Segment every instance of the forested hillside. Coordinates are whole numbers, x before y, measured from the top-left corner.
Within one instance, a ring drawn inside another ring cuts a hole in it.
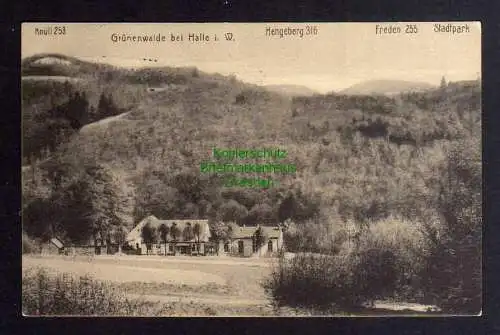
[[[297,224],[314,222],[334,231],[348,221],[357,225],[391,216],[415,219],[418,212],[429,211],[428,199],[437,196],[436,183],[447,149],[455,143],[464,142],[480,151],[480,85],[476,82],[451,83],[446,87],[427,92],[401,94],[393,97],[377,96],[317,95],[292,99],[253,85],[243,83],[234,78],[205,74],[195,69],[153,68],[131,70],[84,62],[69,58],[70,64],[43,65],[43,71],[31,64],[35,58],[23,60],[23,74],[69,76],[81,80],[62,82],[47,80],[23,81],[23,157],[28,165],[23,171],[24,207],[29,214],[35,201],[58,199],[59,206],[76,211],[69,189],[84,180],[98,177],[86,170],[97,168],[112,180],[123,180],[123,199],[129,218],[120,224],[129,227],[149,213],[164,218],[222,218],[248,224],[258,223],[275,224],[290,218]],[[199,163],[212,159],[211,150],[213,146],[221,148],[244,148],[279,147],[288,151],[287,162],[297,164],[297,174],[272,176],[280,185],[270,189],[221,188],[220,176],[200,174]],[[26,220],[26,228],[53,223]],[[104,118],[124,113],[122,117],[108,122],[95,122]]]
[[[341,91],[342,94],[357,95],[379,94],[382,95],[392,95],[405,92],[415,92],[426,91],[435,87],[425,82],[397,80],[369,80],[367,81],[358,83],[351,86]]]
[[[478,311],[480,307],[481,258],[481,87],[478,81],[443,83],[436,89],[392,95],[359,95],[331,94],[293,97],[239,81],[236,77],[204,73],[194,68],[155,68],[127,69],[83,61],[60,55],[37,55],[22,61],[23,143],[23,226],[25,238],[43,240],[56,236],[67,242],[85,242],[99,235],[119,239],[140,220],[151,214],[163,219],[188,218],[208,218],[214,239],[224,239],[230,236],[234,221],[238,224],[281,225],[285,231],[285,244],[288,251],[349,255],[345,263],[318,263],[313,258],[304,260],[313,270],[304,272],[305,264],[280,269],[293,275],[295,282],[285,282],[282,275],[277,275],[270,287],[275,298],[289,303],[311,303],[311,295],[307,293],[320,272],[328,278],[316,284],[348,300],[380,293],[439,304],[449,312]],[[217,160],[211,155],[214,147],[225,149],[279,148],[289,153],[282,163],[295,164],[297,172],[292,174],[269,174],[276,182],[272,188],[224,188],[221,174],[200,173],[200,163]],[[304,285],[304,296],[297,295],[296,286]],[[366,278],[380,278],[367,286]],[[394,273],[390,280],[380,275],[384,273]]]

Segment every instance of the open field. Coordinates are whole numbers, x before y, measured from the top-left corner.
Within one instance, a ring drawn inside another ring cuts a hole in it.
[[[141,281],[152,282],[165,282],[175,284],[199,285],[212,283],[221,285],[225,283],[224,279],[216,275],[194,270],[165,268],[156,266],[151,266],[151,264],[144,264],[147,266],[140,266],[137,264],[130,264],[126,261],[119,264],[105,263],[98,259],[87,261],[80,259],[71,260],[70,258],[62,259],[32,259],[28,258],[23,262],[30,266],[41,266],[53,269],[59,272],[68,272],[80,275],[90,274],[97,279],[116,282],[137,282]]]
[[[270,270],[269,260],[239,259],[212,257],[195,258],[187,257],[137,256],[104,256],[90,257],[46,256],[40,257],[24,256],[23,261],[23,270],[40,266],[59,273],[65,272],[81,276],[88,274],[97,279],[114,283],[132,298],[140,297],[152,302],[169,303],[173,302],[199,306],[209,306],[225,315],[241,314],[250,315],[265,315],[271,313],[270,302],[259,283]]]
[[[69,273],[80,276],[87,274],[98,280],[110,282],[125,293],[132,299],[139,298],[163,306],[164,311],[160,316],[188,316],[192,315],[247,316],[310,316],[315,314],[310,312],[287,308],[276,309],[260,284],[271,271],[272,259],[213,257],[201,257],[127,256],[113,256],[103,255],[94,257],[78,256],[23,256],[22,266],[24,271],[30,268],[43,267],[54,273]],[[343,316],[362,315],[391,315],[426,314],[427,306],[411,304],[376,301],[372,307],[338,314]]]

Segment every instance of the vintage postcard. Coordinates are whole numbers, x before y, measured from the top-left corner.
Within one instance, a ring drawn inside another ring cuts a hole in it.
[[[257,316],[414,316],[481,315],[482,306],[481,22],[261,23],[133,23],[36,23],[22,24],[21,74],[22,78],[22,313],[26,316]]]

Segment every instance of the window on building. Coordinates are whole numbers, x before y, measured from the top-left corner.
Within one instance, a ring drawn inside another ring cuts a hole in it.
[[[229,242],[226,242],[224,245],[224,252],[229,252]]]
[[[268,243],[268,252],[273,252],[273,245],[272,240],[269,240]]]
[[[169,251],[172,252],[173,252],[173,245],[171,244],[169,244]]]

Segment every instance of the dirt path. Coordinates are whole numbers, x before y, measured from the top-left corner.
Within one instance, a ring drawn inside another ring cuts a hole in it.
[[[80,130],[81,133],[86,133],[93,130],[98,129],[109,126],[112,123],[120,120],[125,118],[125,117],[130,113],[127,112],[120,114],[102,119],[98,121],[87,124],[83,127]]]

